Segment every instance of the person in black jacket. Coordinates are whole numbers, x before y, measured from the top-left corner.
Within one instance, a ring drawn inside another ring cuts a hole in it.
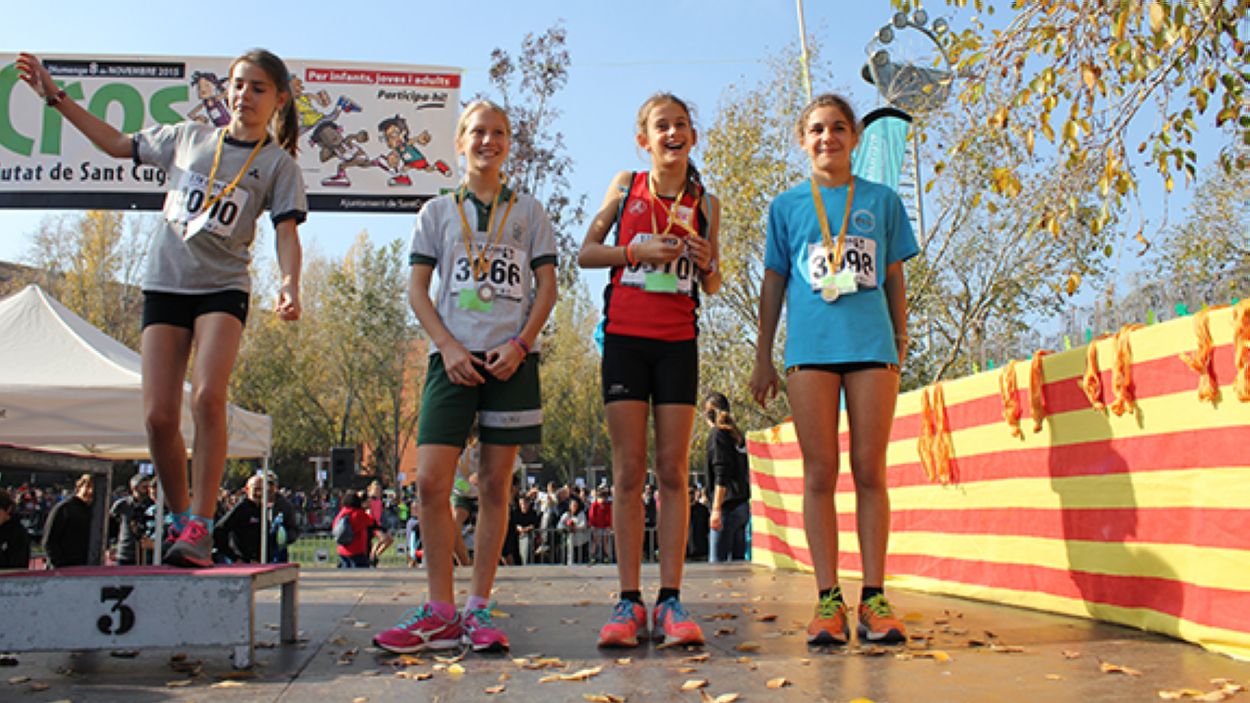
[[[145,561],[140,557],[150,551],[151,546],[145,528],[148,510],[152,504],[150,496],[151,477],[137,472],[129,481],[130,494],[116,500],[110,508],[110,513],[118,526],[118,534],[116,550],[116,561],[122,565],[135,565]]]
[[[30,557],[30,536],[16,515],[16,503],[8,492],[0,489],[0,569],[24,569],[28,568]]]
[[[88,564],[92,526],[92,504],[94,497],[93,480],[91,474],[82,474],[76,481],[74,495],[54,506],[48,516],[43,533],[43,545],[49,565],[54,568],[84,565]]]
[[[749,466],[744,435],[738,427],[732,415],[727,397],[718,392],[711,392],[704,400],[705,418],[712,431],[707,446],[707,469],[714,487],[711,506],[709,558],[713,562],[745,559],[746,545],[746,528],[750,521],[750,493]]]
[[[256,563],[260,561],[262,502],[265,488],[263,475],[258,474],[251,477],[246,486],[245,499],[240,501],[216,522],[213,533],[215,556],[219,561]],[[268,495],[271,512],[269,531],[268,560],[272,563],[286,561],[286,546],[298,536],[298,530],[294,507],[278,493],[275,476],[271,471]]]

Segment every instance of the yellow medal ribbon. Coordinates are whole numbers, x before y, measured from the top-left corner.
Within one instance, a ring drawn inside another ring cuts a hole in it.
[[[848,191],[844,211],[844,215],[835,250],[830,229],[827,218],[827,212],[818,186],[813,176],[810,180],[814,203],[816,208],[822,233],[822,241],[827,252],[834,251],[834,258],[829,269],[831,274],[835,274],[840,270],[844,253],[845,238],[849,222],[853,200],[855,185],[855,177],[852,176],[848,186]]]
[[[515,192],[511,194],[507,207],[499,224],[494,244],[490,243],[490,233],[492,228],[494,213],[503,189],[502,183],[488,211],[488,218],[486,231],[488,239],[476,257],[473,248],[473,231],[470,227],[463,207],[463,203],[469,192],[466,185],[462,185],[457,197],[457,208],[462,224],[462,236],[475,280],[485,277],[489,270],[491,249],[499,244],[502,239],[504,228],[512,207],[516,201]]]
[[[655,215],[654,206],[650,209],[652,232],[657,235],[667,235],[675,222],[691,234],[697,234],[694,228],[676,215],[676,209],[684,195],[686,184],[685,180],[675,200],[672,209],[662,202],[652,178],[654,174],[648,173],[648,187],[652,195],[652,200],[663,208],[667,216],[667,223],[663,232],[658,232],[658,227]]]
[[[223,198],[235,188],[268,138],[267,134],[259,140],[252,150],[247,160],[231,182],[220,192],[215,197],[211,194],[220,162],[226,132],[223,128],[219,134],[212,165],[206,187],[206,191],[209,197],[200,212],[208,212]]]

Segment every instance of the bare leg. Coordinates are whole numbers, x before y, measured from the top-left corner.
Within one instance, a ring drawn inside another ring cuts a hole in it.
[[[612,509],[619,583],[621,591],[640,590],[640,578],[643,535],[645,526],[642,490],[646,476],[648,402],[640,401],[615,401],[606,405],[605,411],[612,444],[615,493]]]
[[[898,392],[899,376],[895,371],[884,369],[868,369],[844,376],[850,432],[850,457],[856,492],[856,520],[863,570],[863,585],[873,587],[883,587],[890,526],[890,504],[886,473],[886,456]]]
[[[197,317],[195,325],[196,351],[192,373],[192,412],[195,423],[195,431],[192,460],[192,476],[191,513],[211,520],[214,516],[228,449],[227,397],[229,380],[239,347],[243,326],[237,318],[227,313],[211,313]]]
[[[452,559],[452,547],[455,543],[456,528],[449,505],[456,464],[461,450],[458,446],[426,444],[418,446],[418,462],[417,477],[420,508],[420,533],[424,551],[429,594],[429,600],[454,603],[454,567]]]
[[[660,551],[660,586],[666,588],[680,588],[686,552],[689,517],[688,474],[690,439],[695,417],[695,406],[680,404],[664,404],[655,406],[656,448],[656,472],[659,489],[659,513],[657,517]]]
[[[483,443],[481,451],[481,467],[478,475],[479,507],[476,537],[476,550],[470,594],[486,598],[490,596],[506,535],[509,518],[508,504],[511,491],[511,479],[515,460],[519,447],[515,445],[496,445]]]
[[[463,531],[470,514],[467,509],[459,507],[453,507],[452,511],[455,529],[455,534],[454,555],[457,565],[464,566],[472,565],[473,561],[469,554]]]
[[[142,335],[141,358],[143,403],[149,448],[167,502],[172,512],[186,512],[191,504],[187,476],[187,451],[181,432],[182,396],[192,337],[191,330],[171,325],[155,324],[145,328]]]
[[[789,378],[787,386],[804,469],[804,525],[819,590],[833,588],[838,582],[838,533],[835,497],[839,460],[838,435],[839,397],[841,377],[832,373],[811,370],[794,372]]]

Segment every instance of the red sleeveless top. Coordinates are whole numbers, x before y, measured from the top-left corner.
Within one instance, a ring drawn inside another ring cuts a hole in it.
[[[697,337],[698,286],[699,278],[689,254],[684,253],[676,259],[662,266],[643,264],[613,267],[604,293],[605,333],[669,341],[686,341]],[[702,231],[699,202],[703,192],[683,192],[679,203],[672,198],[656,197],[651,191],[648,172],[634,173],[626,201],[622,207],[616,229],[616,246],[627,246],[636,239],[644,241],[654,236],[684,239]]]

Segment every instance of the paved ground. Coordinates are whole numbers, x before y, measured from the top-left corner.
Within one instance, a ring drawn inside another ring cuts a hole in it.
[[[146,651],[128,659],[101,653],[19,654],[15,666],[0,667],[0,701],[153,701],[339,703],[390,701],[663,701],[703,703],[737,693],[740,701],[1006,701],[1158,701],[1161,692],[1186,688],[1205,693],[1219,689],[1218,678],[1250,686],[1250,662],[1239,662],[1180,642],[1111,625],[952,598],[893,591],[891,597],[916,637],[904,648],[810,650],[803,642],[802,629],[811,611],[814,586],[809,575],[774,572],[746,565],[689,567],[683,598],[704,627],[709,644],[699,651],[643,649],[603,652],[594,647],[597,628],[606,617],[616,575],[612,567],[526,567],[502,569],[497,594],[514,650],[507,656],[468,655],[458,662],[388,657],[370,647],[372,632],[391,623],[423,594],[422,573],[404,570],[304,571],[300,588],[300,626],[307,641],[291,646],[277,645],[278,590],[262,591],[257,608],[262,623],[273,623],[259,634],[258,664],[252,672],[233,672],[226,650]],[[586,680],[542,682],[543,677],[586,670],[598,671]],[[705,689],[680,690],[689,681],[707,681]],[[654,587],[657,572],[648,566],[643,577]],[[1228,700],[1250,702],[1250,692],[1229,695]],[[858,583],[847,583],[848,593],[858,594]],[[1125,671],[1103,671],[1111,664]]]

